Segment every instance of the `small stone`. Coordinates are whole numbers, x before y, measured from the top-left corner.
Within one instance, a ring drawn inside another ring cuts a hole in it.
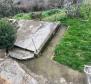
[[[60,78],[60,83],[63,84],[67,84],[66,80],[64,78]]]
[[[4,58],[5,56],[5,49],[0,49],[0,58]]]

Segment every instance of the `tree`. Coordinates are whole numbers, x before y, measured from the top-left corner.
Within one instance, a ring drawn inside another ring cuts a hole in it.
[[[81,16],[80,13],[80,7],[82,3],[83,0],[69,0],[68,2],[68,0],[67,1],[66,9],[67,11],[66,12],[69,17],[80,17]],[[69,1],[70,1],[70,5],[69,2]]]
[[[0,16],[1,18],[4,17],[12,16],[16,14],[17,13],[21,12],[19,8],[18,8],[14,5],[13,0],[0,0]]]
[[[0,49],[6,49],[6,54],[8,51],[8,49],[12,48],[14,45],[15,39],[16,41],[16,30],[13,25],[12,26],[9,22],[2,20],[0,20]]]

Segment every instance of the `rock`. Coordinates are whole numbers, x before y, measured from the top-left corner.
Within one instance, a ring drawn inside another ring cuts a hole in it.
[[[4,58],[5,56],[5,50],[4,49],[0,49],[0,58]]]
[[[60,25],[59,21],[58,23],[54,22],[56,23],[52,22],[46,22],[40,21],[26,20],[20,20],[19,19],[18,24],[20,27],[17,31],[17,37],[16,41],[14,45],[27,50],[34,52],[35,54],[41,51],[41,50],[45,44],[48,40],[58,27]]]
[[[60,83],[63,84],[67,84],[67,82],[64,78],[60,78]]]
[[[17,62],[10,59],[6,59],[1,61],[0,62],[0,84],[38,84],[37,80],[36,80],[31,76],[24,71],[19,65]]]
[[[9,84],[11,83],[2,77],[0,77],[0,84]]]
[[[26,60],[32,58],[34,58],[34,53],[20,48],[14,47],[13,49],[9,51],[9,55],[14,58],[21,60]]]

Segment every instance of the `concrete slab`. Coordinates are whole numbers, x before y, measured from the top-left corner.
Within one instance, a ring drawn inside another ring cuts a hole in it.
[[[59,25],[59,23],[45,22],[41,21],[25,20],[20,20],[18,21],[17,22],[18,27],[19,25],[19,29],[17,31],[17,38],[15,44],[15,48],[11,50],[10,49],[9,55],[14,58],[22,60],[33,58],[36,53],[37,56],[42,49],[45,44],[48,40],[58,27]]]
[[[59,24],[60,23],[55,23],[47,22],[37,21],[25,20],[22,20],[18,21],[18,24],[20,28],[18,30],[17,35],[17,39],[15,43],[15,46],[22,47],[20,48],[26,49],[32,51],[36,53],[38,53],[47,41],[52,34],[56,29]]]
[[[34,58],[34,53],[26,50],[15,47],[15,48],[9,51],[9,55],[12,57],[20,60],[24,60]]]

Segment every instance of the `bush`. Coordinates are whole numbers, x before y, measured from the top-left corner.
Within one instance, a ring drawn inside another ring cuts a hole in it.
[[[14,44],[16,37],[16,31],[13,26],[6,21],[2,20],[0,20],[0,49],[9,49],[13,47],[14,45]]]
[[[71,18],[76,17],[80,17],[80,8],[78,4],[76,4],[74,5],[68,6],[66,9],[66,13],[68,17],[73,17]]]
[[[23,11],[20,10],[20,8],[18,8],[14,5],[12,0],[0,0],[0,18],[5,17],[12,16]]]
[[[42,12],[32,12],[32,19],[41,20],[42,18]]]
[[[83,19],[89,19],[91,16],[91,6],[89,5],[84,5],[80,6],[80,13]]]
[[[73,17],[78,18],[85,19],[89,19],[89,18],[91,14],[91,5],[87,4],[89,5],[85,4],[81,4],[79,5],[75,4],[75,5],[70,6],[66,8],[66,13],[68,17],[75,18]]]

